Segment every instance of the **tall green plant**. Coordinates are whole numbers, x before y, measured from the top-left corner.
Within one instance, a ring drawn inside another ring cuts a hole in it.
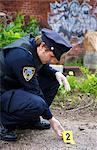
[[[5,27],[4,26],[2,23],[0,26],[0,47],[3,47],[20,38],[31,32],[35,37],[37,35],[39,31],[39,27],[37,26],[39,26],[38,21],[34,18],[31,17],[29,21],[27,26],[23,26],[25,25],[24,19],[24,15],[22,15],[18,14],[16,17],[16,19]]]
[[[32,32],[35,37],[37,35],[39,30],[39,26],[38,22],[35,18],[31,16],[29,21],[26,27],[25,26],[25,31],[28,33]]]

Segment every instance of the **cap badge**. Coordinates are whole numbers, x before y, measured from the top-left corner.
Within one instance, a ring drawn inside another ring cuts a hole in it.
[[[50,49],[53,51],[54,49],[53,45]]]

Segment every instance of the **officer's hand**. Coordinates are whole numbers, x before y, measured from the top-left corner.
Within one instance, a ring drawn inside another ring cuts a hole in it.
[[[53,117],[49,120],[51,126],[59,138],[62,138],[62,133],[64,130],[64,129],[58,120]]]
[[[56,78],[60,85],[62,85],[62,83],[63,83],[66,91],[70,91],[71,89],[68,81],[66,77],[60,72],[56,72],[55,74]]]

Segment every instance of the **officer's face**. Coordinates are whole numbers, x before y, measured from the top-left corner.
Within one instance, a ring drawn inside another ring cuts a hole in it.
[[[46,64],[51,61],[53,61],[53,59],[56,59],[52,51],[50,51],[44,43],[40,43],[42,44],[38,47],[37,48],[37,52],[40,59],[42,63],[42,64]]]

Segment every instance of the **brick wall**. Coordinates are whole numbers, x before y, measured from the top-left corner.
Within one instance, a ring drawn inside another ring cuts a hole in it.
[[[14,15],[18,12],[21,12],[27,16],[35,16],[39,21],[42,27],[47,27],[47,15],[50,10],[50,2],[55,2],[55,0],[0,0],[0,11],[6,12],[10,14],[8,15]],[[63,57],[62,61],[64,62],[65,58],[68,60],[74,57],[84,52],[79,48],[81,47],[75,47],[77,48],[74,48],[71,52],[64,56]],[[90,3],[89,4],[96,7],[97,5],[97,0],[86,0]],[[80,3],[84,2],[82,1],[84,0],[79,0]],[[70,1],[72,0],[68,0]]]
[[[43,24],[43,26],[47,25],[47,13],[49,10],[49,3],[52,1],[48,0],[14,0],[16,1],[12,0],[0,0],[0,11],[9,12],[11,14],[18,12],[21,12],[26,15],[29,16],[29,15],[34,16],[38,19],[42,26]]]
[[[0,11],[9,12],[11,14],[13,14],[17,12],[21,12],[26,15],[29,16],[29,15],[34,16],[37,18],[42,26],[47,26],[47,13],[48,13],[50,8],[49,3],[51,2],[55,2],[55,0],[0,0]],[[86,0],[91,2],[88,3],[91,4],[93,7],[96,2],[96,7],[97,5],[97,0]],[[82,1],[84,0],[79,0],[80,3],[84,2]]]

